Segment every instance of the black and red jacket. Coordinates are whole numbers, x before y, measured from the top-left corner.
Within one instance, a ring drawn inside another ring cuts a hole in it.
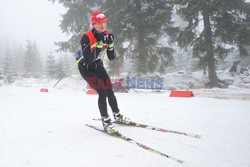
[[[103,48],[96,48],[95,45],[96,42],[101,41],[101,37],[102,38],[100,31],[99,33],[94,27],[93,29],[88,31],[84,33],[80,41],[82,49],[82,53],[84,57],[84,65],[89,65],[94,62],[100,59],[101,59],[103,53],[107,46],[105,43],[103,46]],[[107,48],[107,54],[108,58],[112,58],[116,57],[116,55],[115,50],[108,50]]]

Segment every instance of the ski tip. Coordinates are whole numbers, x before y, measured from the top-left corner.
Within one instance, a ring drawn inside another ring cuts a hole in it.
[[[177,159],[173,157],[169,157],[170,159],[179,163],[184,163],[184,161],[179,159]]]
[[[168,158],[176,162],[180,163],[184,163],[185,162],[181,160],[171,156],[168,156]]]
[[[177,160],[178,163],[183,163],[185,162],[181,160]]]
[[[201,139],[203,137],[200,135],[198,135],[197,138]]]
[[[85,124],[85,125],[85,126],[92,127],[94,126],[87,124]]]
[[[94,118],[91,120],[97,121],[101,121],[101,119],[99,118]]]
[[[200,139],[201,139],[202,136],[200,135],[196,135],[193,137]]]
[[[199,139],[201,138],[201,135],[191,134],[186,135],[188,136]]]

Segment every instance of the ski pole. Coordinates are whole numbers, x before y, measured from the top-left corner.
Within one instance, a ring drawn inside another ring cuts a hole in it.
[[[83,59],[83,54],[74,64],[71,68],[66,71],[63,75],[52,87],[53,88],[55,88],[58,83],[67,75],[68,75],[69,72]],[[86,46],[89,46],[89,44],[85,46],[85,47],[82,52],[88,47]]]
[[[67,74],[83,59],[83,56],[81,56],[79,60],[77,60],[71,68],[66,71],[63,75],[53,86],[54,89],[55,87]]]

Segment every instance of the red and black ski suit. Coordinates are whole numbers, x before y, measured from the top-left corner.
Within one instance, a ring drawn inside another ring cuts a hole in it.
[[[102,41],[103,35],[103,34],[99,32],[94,28],[93,29],[83,34],[83,35],[80,42],[81,44],[82,49],[82,53],[84,57],[84,60],[79,63],[78,67],[80,72],[82,76],[88,83],[92,88],[96,90],[99,95],[98,102],[98,106],[102,117],[106,117],[108,116],[107,107],[106,96],[108,99],[108,101],[111,108],[114,113],[118,113],[119,111],[116,98],[112,89],[111,82],[109,76],[106,71],[103,65],[102,57],[105,51],[106,48],[107,50],[107,56],[109,60],[114,60],[116,56],[116,54],[114,48],[112,49],[107,48],[107,44],[103,44],[103,48],[97,47],[96,48],[96,43]]]

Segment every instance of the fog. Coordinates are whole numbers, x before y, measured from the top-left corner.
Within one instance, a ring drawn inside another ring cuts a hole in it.
[[[1,44],[13,43],[25,45],[26,40],[30,40],[35,41],[43,58],[50,49],[54,50],[58,48],[54,44],[54,42],[59,41],[66,40],[67,38],[65,34],[63,34],[59,26],[60,25],[61,15],[67,11],[61,4],[55,3],[54,4],[46,0],[0,0],[0,36]]]

